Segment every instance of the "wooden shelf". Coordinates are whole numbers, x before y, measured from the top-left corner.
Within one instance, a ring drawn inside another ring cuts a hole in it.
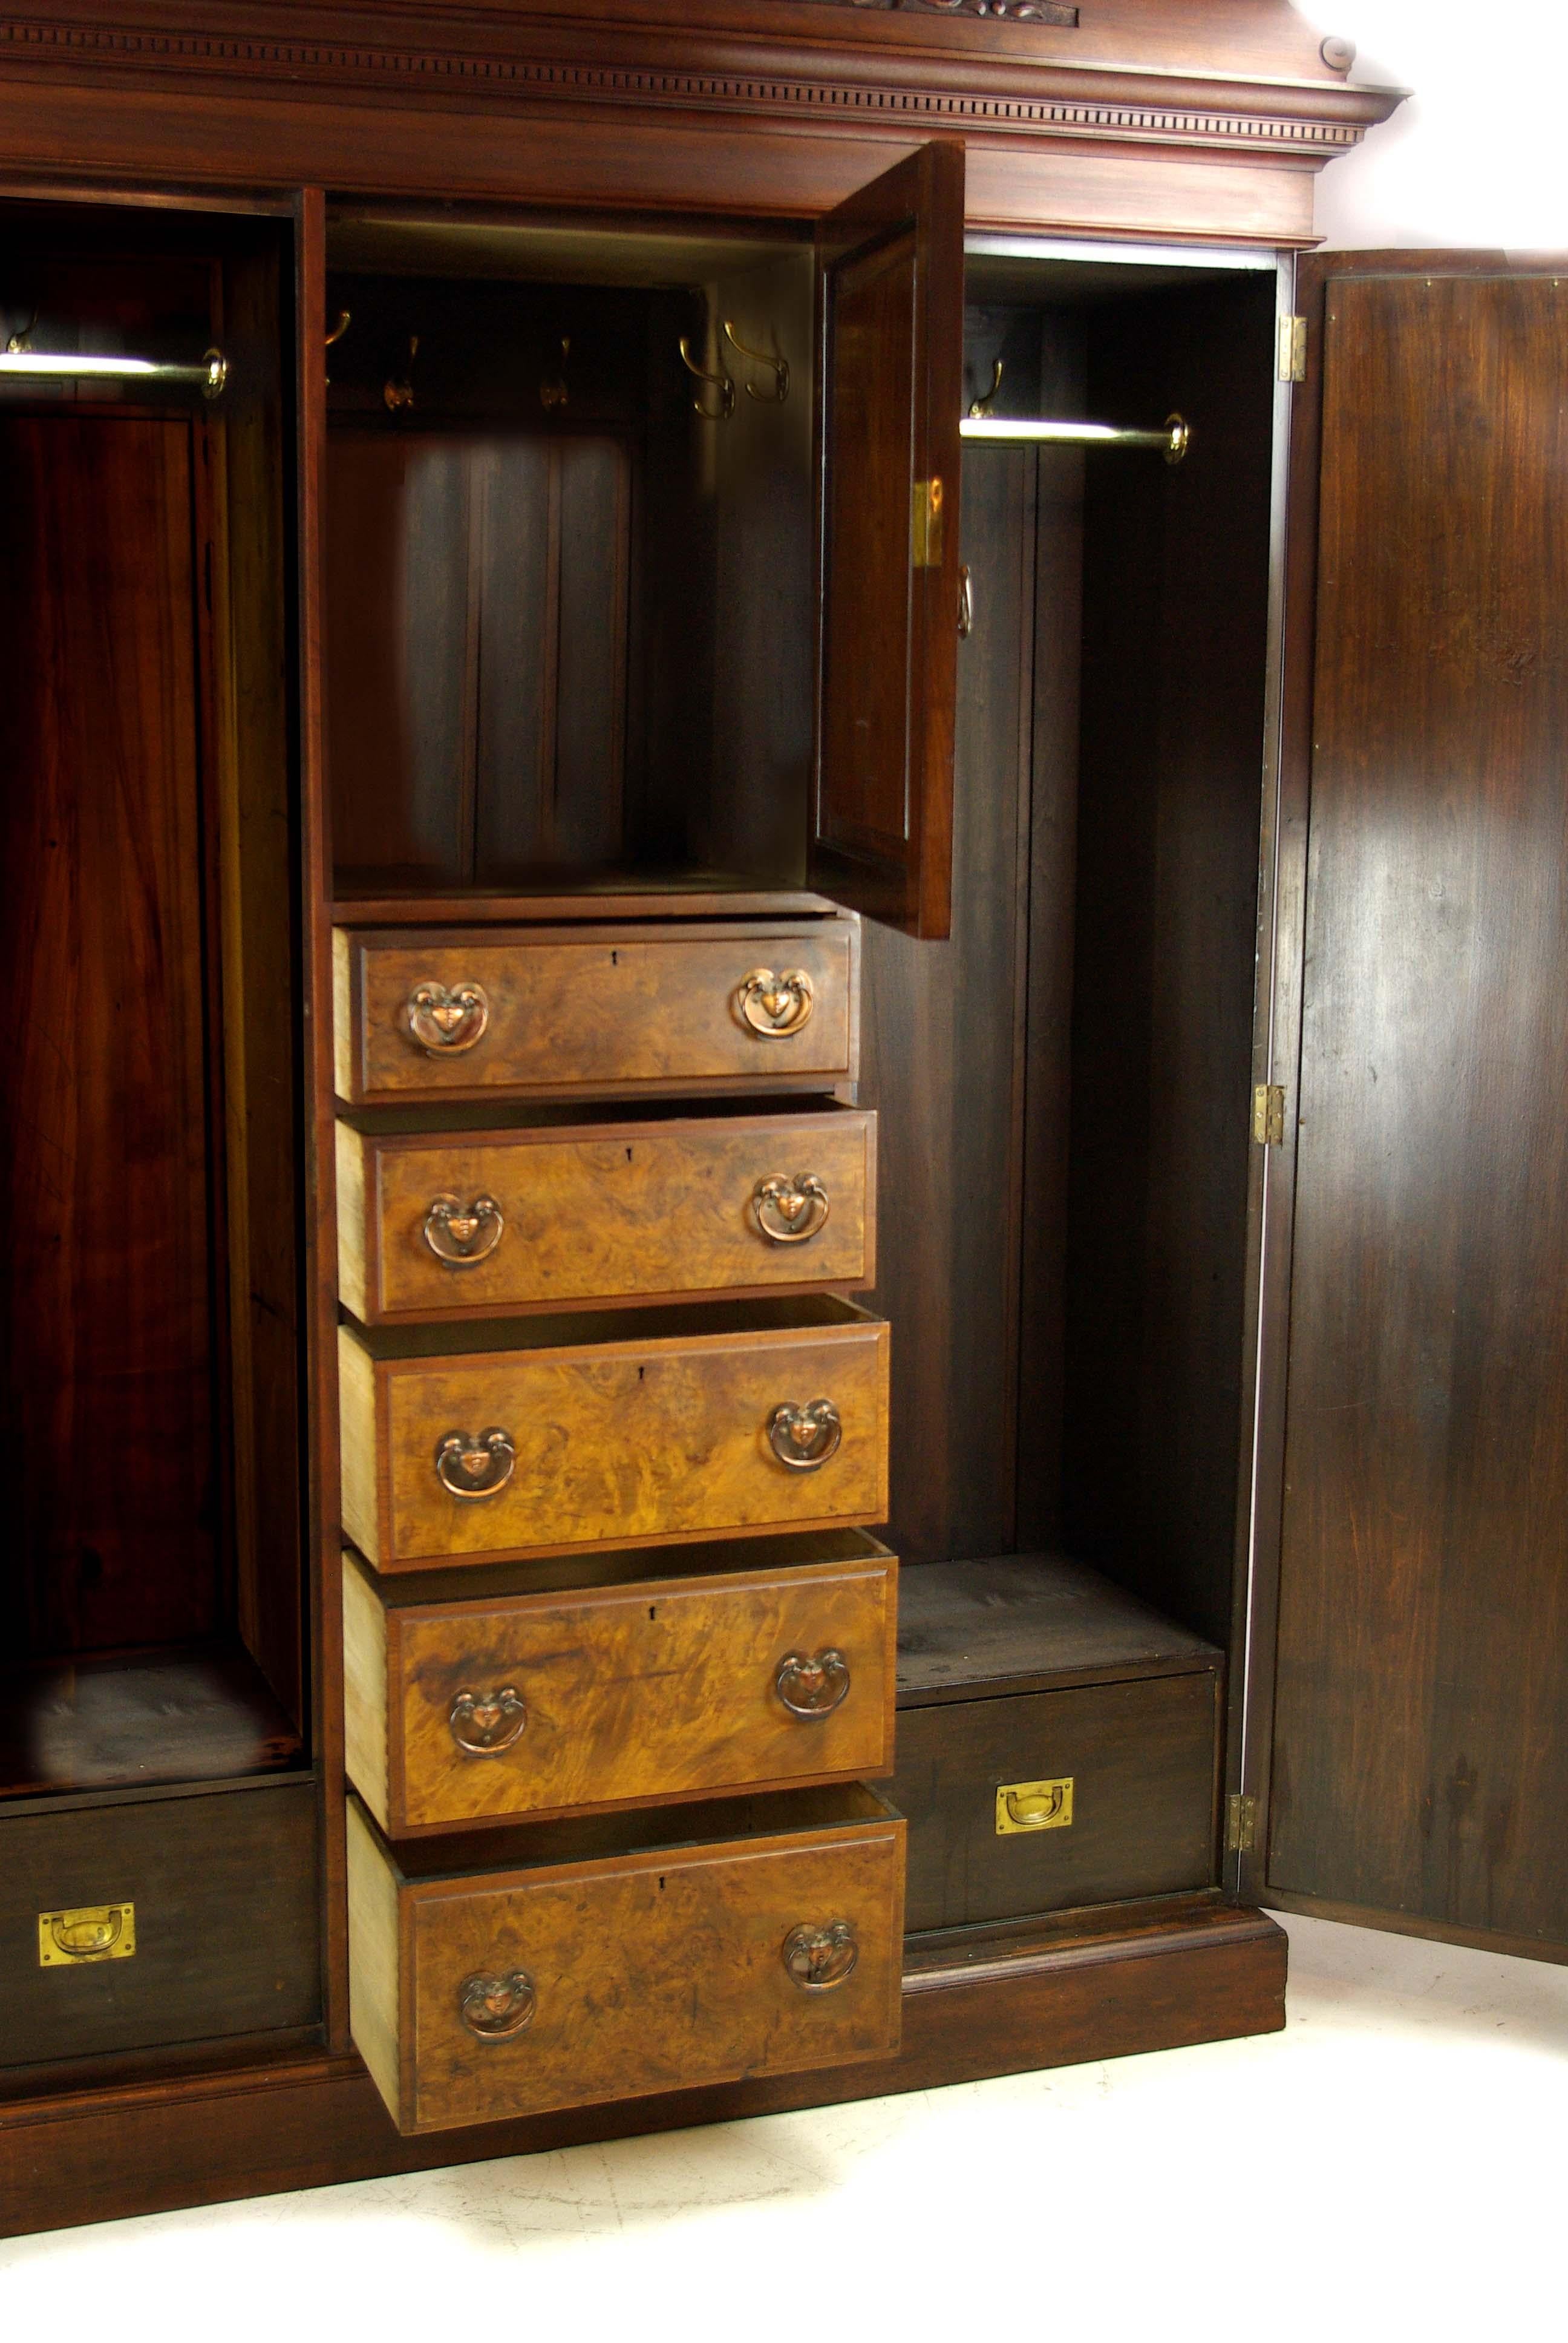
[[[165,1650],[43,1664],[0,1679],[0,1799],[27,1798],[55,1793],[239,1778],[283,1769],[299,1757],[301,1737],[247,1656],[240,1652]]]

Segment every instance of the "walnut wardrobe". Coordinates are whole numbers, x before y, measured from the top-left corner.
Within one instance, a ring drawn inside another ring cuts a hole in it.
[[[15,1463],[0,1705],[0,2228],[34,2228],[1266,2030],[1283,2023],[1284,1941],[1265,1904],[1568,1958],[1562,1411],[1563,824],[1562,279],[1482,255],[1310,255],[1312,174],[1393,108],[1280,0],[1189,11],[750,0],[323,8],[67,3],[0,25],[0,452],[13,525],[5,589],[5,1381]]]

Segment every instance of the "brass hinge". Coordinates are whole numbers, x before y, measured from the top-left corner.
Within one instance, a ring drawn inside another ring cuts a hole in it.
[[[1288,383],[1302,383],[1306,380],[1307,364],[1307,320],[1304,316],[1282,315],[1277,317],[1277,379]]]
[[[939,568],[942,566],[943,551],[944,484],[940,476],[927,480],[917,480],[913,485],[911,542],[911,563],[915,568]]]
[[[1240,1794],[1229,1795],[1227,1803],[1226,1848],[1228,1852],[1244,1854],[1255,1851],[1257,1842],[1258,1802],[1254,1796]]]
[[[1285,1137],[1285,1091],[1281,1085],[1260,1085],[1254,1090],[1252,1133],[1255,1143],[1264,1146],[1282,1144]]]

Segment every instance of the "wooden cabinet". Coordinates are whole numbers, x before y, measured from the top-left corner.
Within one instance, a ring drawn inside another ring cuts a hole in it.
[[[1129,0],[1110,27],[941,8],[588,0],[564,15],[346,0],[328,43],[304,12],[60,0],[61,36],[0,66],[15,274],[0,289],[0,460],[15,524],[0,643],[18,757],[5,804],[5,1391],[18,1465],[0,1694],[0,2201],[8,2227],[116,2213],[1260,2030],[1282,2021],[1283,1946],[1262,1901],[1567,1957],[1557,1340],[1561,287],[1486,256],[1294,256],[1311,238],[1311,174],[1395,104],[1352,85],[1285,0],[1187,19]]]

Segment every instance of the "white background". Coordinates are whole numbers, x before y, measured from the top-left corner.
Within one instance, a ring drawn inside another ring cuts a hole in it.
[[[1318,182],[1317,226],[1331,246],[1428,246],[1568,252],[1568,7],[1553,0],[1316,0],[1301,10],[1316,27],[1354,40],[1359,52],[1352,80],[1408,88],[1416,93],[1353,154],[1333,163]]]

